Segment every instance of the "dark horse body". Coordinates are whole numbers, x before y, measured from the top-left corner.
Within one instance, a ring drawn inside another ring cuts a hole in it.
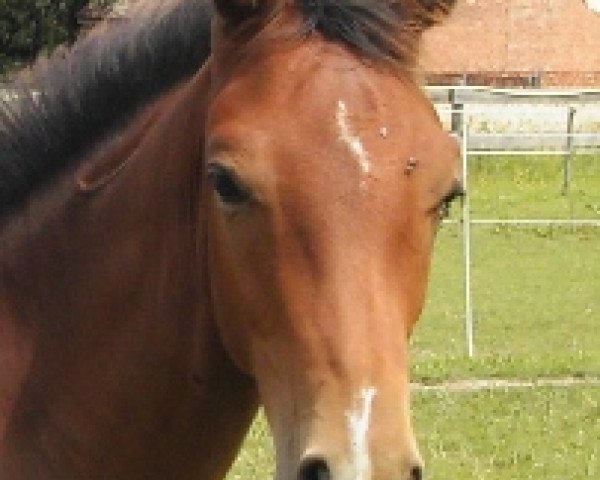
[[[437,212],[455,188],[455,152],[411,78],[366,64],[337,33],[365,16],[365,26],[390,28],[404,17],[411,28],[399,30],[398,49],[431,22],[424,13],[436,10],[441,2],[406,2],[407,8],[356,2],[217,2],[219,15],[213,22],[213,57],[208,62],[210,6],[188,0],[164,7],[148,17],[85,40],[66,60],[55,60],[42,74],[40,94],[1,107],[0,147],[0,480],[140,479],[220,479],[226,474],[260,402],[264,404],[277,441],[279,479],[385,480],[420,477],[420,466],[408,418],[406,339],[420,311]],[[397,237],[400,253],[393,255],[367,237],[356,240],[353,222],[362,214],[368,219],[374,205],[382,222],[368,221],[371,230]],[[277,154],[275,147],[317,156],[325,150],[317,174],[304,157]],[[308,93],[312,75],[320,79],[318,96],[302,105],[289,100]],[[403,157],[414,167],[413,148],[419,155],[423,173],[406,174]],[[313,128],[332,94],[330,124]],[[319,64],[303,70],[315,53],[334,66],[323,74]],[[313,37],[268,40],[272,32],[300,32]],[[394,43],[374,42],[383,57],[392,56]],[[418,213],[395,213],[399,200],[409,202]],[[357,102],[370,113],[362,119],[347,111]],[[397,123],[403,107],[413,119]],[[389,89],[385,102],[371,92]],[[348,282],[353,275],[361,280],[360,289]],[[382,18],[400,8],[397,19]],[[314,5],[326,9],[312,17]],[[340,181],[347,164],[352,173]],[[297,119],[296,128],[280,130]],[[349,200],[365,198],[359,207]]]

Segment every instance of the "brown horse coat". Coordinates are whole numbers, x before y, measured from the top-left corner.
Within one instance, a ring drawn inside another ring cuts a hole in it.
[[[441,210],[456,191],[456,148],[442,130],[435,113],[408,73],[419,37],[445,2],[303,1],[220,1],[213,25],[213,58],[190,79],[189,71],[207,58],[206,30],[198,47],[205,56],[194,56],[189,45],[174,73],[163,79],[154,59],[147,70],[162,82],[136,97],[145,80],[125,59],[131,40],[122,40],[121,73],[111,72],[130,88],[119,90],[126,115],[111,120],[110,111],[85,124],[86,103],[74,115],[62,90],[43,89],[41,99],[2,109],[5,125],[0,132],[3,213],[0,258],[0,478],[13,480],[128,479],[222,479],[260,402],[264,404],[277,446],[278,480],[381,480],[421,478],[421,466],[410,424],[408,400],[408,336],[422,308],[431,249]],[[203,2],[184,1],[159,16],[190,40],[186,16],[191,10],[205,19]],[[50,114],[69,113],[69,128],[86,127],[68,142]],[[36,120],[36,112],[44,118],[45,142],[13,119]],[[97,70],[89,87],[78,93],[101,111]],[[41,147],[14,149],[15,139],[37,139]],[[90,53],[81,47],[67,71]],[[40,158],[39,169],[28,169],[33,157]],[[164,37],[164,51],[169,51],[171,36]]]

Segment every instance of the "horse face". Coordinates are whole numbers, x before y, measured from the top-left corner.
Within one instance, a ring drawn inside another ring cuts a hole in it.
[[[255,378],[276,443],[278,480],[381,480],[421,478],[421,465],[409,419],[408,338],[423,306],[433,241],[446,201],[456,188],[458,169],[456,146],[442,130],[431,106],[408,77],[365,64],[344,47],[317,39],[256,45],[231,63],[231,49],[217,49],[214,59],[215,90],[206,131],[206,183],[210,187],[209,256],[215,319],[227,351],[239,368]]]

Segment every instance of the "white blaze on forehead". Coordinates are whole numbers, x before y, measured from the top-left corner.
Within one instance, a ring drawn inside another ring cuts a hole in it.
[[[346,413],[350,437],[350,443],[352,456],[351,460],[353,469],[353,479],[358,480],[371,480],[371,463],[369,450],[368,435],[370,425],[373,401],[377,391],[374,387],[361,389],[358,400],[358,408]]]
[[[339,134],[339,138],[345,143],[356,158],[361,169],[364,174],[369,174],[371,171],[371,162],[368,154],[360,138],[352,132],[349,122],[349,118],[348,109],[344,101],[339,100],[336,116]]]

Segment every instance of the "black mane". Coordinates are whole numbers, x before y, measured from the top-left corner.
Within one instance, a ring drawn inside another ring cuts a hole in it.
[[[105,32],[95,32],[79,42],[65,55],[56,54],[43,65],[35,66],[32,85],[21,81],[10,87],[10,98],[0,98],[0,217],[22,204],[35,189],[43,186],[71,165],[112,131],[132,118],[139,109],[162,93],[194,74],[210,54],[210,23],[212,12],[210,2],[203,0],[183,0],[169,7],[157,7],[155,14],[144,15],[107,27]]]

